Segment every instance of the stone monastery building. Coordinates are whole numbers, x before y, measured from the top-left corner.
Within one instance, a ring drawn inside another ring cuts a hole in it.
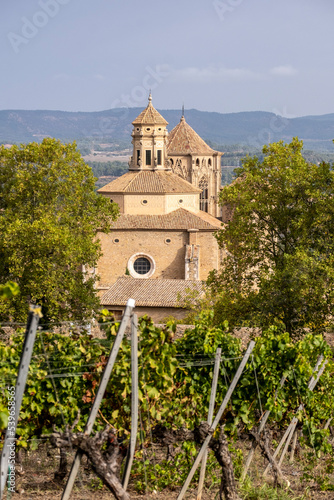
[[[197,290],[200,294],[203,289],[202,281],[207,278],[209,271],[219,268],[222,256],[213,233],[222,226],[220,220],[221,210],[217,203],[221,182],[221,153],[211,149],[186,122],[184,115],[177,126],[168,135],[167,122],[153,106],[150,94],[148,105],[133,122],[133,154],[130,159],[128,172],[100,189],[98,193],[119,204],[120,217],[113,223],[110,234],[100,234],[103,255],[98,264],[97,272],[100,277],[99,290],[102,305],[118,315],[123,311],[128,298],[135,298],[137,314],[148,313],[156,322],[171,314],[177,317],[185,316],[185,310],[180,308],[179,299],[191,290]]]

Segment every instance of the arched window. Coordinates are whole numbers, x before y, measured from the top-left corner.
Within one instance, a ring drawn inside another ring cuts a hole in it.
[[[199,159],[197,157],[196,162],[196,167],[199,167],[200,163]]]
[[[212,166],[212,162],[210,158],[208,161],[208,166],[211,167]]]
[[[199,187],[202,191],[200,195],[200,210],[207,212],[208,212],[208,205],[209,201],[208,192],[208,180],[206,177],[202,177],[199,183]]]

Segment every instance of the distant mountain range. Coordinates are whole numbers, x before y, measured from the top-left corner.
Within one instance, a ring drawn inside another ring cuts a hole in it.
[[[334,146],[332,142],[334,138],[334,113],[318,116],[308,116],[288,119],[268,112],[244,112],[223,114],[214,112],[206,112],[190,109],[185,112],[185,119],[203,139],[219,145],[243,144],[253,148],[260,148],[263,144],[279,140],[289,141],[292,137],[297,136],[304,141],[305,148],[320,151],[334,151]],[[82,112],[11,110],[0,111],[0,143],[15,143],[35,141],[40,141],[44,137],[49,136],[64,140],[81,140],[85,138],[107,139],[107,142],[117,143],[117,141],[130,144],[132,127],[131,123],[142,110],[142,108],[117,108],[99,112]],[[179,121],[181,115],[180,110],[159,110],[169,123],[168,130],[172,129]]]

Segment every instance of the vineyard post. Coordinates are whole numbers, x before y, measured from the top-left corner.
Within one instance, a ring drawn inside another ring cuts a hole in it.
[[[285,446],[279,461],[279,466],[282,463],[284,456],[287,450],[295,429],[298,422],[298,418],[294,416],[278,446],[273,454],[273,458],[276,458],[282,446],[286,442]],[[325,360],[322,366],[315,377],[315,374],[323,360],[323,356],[320,356],[314,369],[308,385],[308,389],[312,391],[315,387],[318,381],[326,366],[328,360]],[[271,466],[269,462],[263,474],[266,475],[269,470]],[[303,404],[300,404],[297,410],[297,413],[303,409]]]
[[[212,425],[209,431],[208,435],[203,443],[201,448],[193,465],[186,480],[178,497],[177,496],[177,500],[181,500],[184,496],[197,469],[203,457],[205,451],[219,422],[228,403],[238,381],[248,360],[253,349],[255,345],[255,341],[251,341],[235,375],[230,386],[220,407]]]
[[[278,463],[279,467],[282,464],[284,457],[287,451],[291,440],[295,432],[295,427],[294,423],[295,417],[296,419],[296,426],[298,422],[298,419],[295,416],[289,427],[290,429],[289,433],[287,435],[284,448],[283,449],[281,456]]]
[[[297,443],[298,437],[298,432],[299,434],[298,427],[294,432],[292,445],[291,448],[290,463],[293,463],[294,461],[294,456]]]
[[[132,383],[131,406],[131,429],[130,442],[128,450],[127,458],[123,476],[123,487],[126,492],[128,484],[135,451],[137,431],[138,427],[138,319],[136,314],[133,314],[131,324],[131,361]]]
[[[284,448],[279,461],[279,467],[282,463],[285,455],[288,449],[288,447],[295,431],[296,427],[298,423],[298,418],[294,417],[291,423],[291,431],[287,438]],[[325,360],[322,366],[319,370],[317,374],[316,379],[312,381],[312,384],[309,384],[309,388],[312,392],[313,391],[325,368],[328,361],[329,360]],[[304,407],[301,403],[297,411],[297,412],[302,411]]]
[[[327,421],[324,427],[324,429],[328,429],[333,418],[334,417],[330,417]]]
[[[329,429],[330,427],[330,425],[333,419],[333,417],[329,417],[325,424],[324,429],[325,430]]]
[[[125,311],[114,342],[107,364],[103,373],[101,381],[85,427],[85,434],[90,435],[97,415],[114,365],[116,360],[117,356],[125,331],[130,319],[135,303],[134,299],[128,299]],[[70,496],[79,468],[83,454],[79,449],[76,453],[68,479],[63,492],[61,500],[68,500]]]
[[[241,477],[241,482],[243,482],[245,478],[254,455],[257,445],[255,439],[252,443],[252,445],[246,460],[245,466]],[[258,430],[258,434],[260,435],[264,429],[265,426],[271,412],[271,410],[267,410],[263,418],[260,423],[259,429]],[[280,381],[280,387],[282,388],[285,382],[286,378],[287,377],[283,376]],[[275,400],[276,400],[278,393],[278,391],[279,387],[278,386],[275,392]]]
[[[213,375],[211,392],[210,397],[209,408],[207,422],[211,427],[213,416],[217,387],[219,371],[221,359],[221,348],[217,348],[215,359],[214,371]],[[198,489],[197,500],[201,500],[204,481],[205,479],[206,465],[208,452],[209,451],[205,450],[203,457],[200,474]]]
[[[0,499],[2,498],[5,488],[8,470],[10,450],[13,446],[15,449],[15,435],[21,406],[28,373],[40,315],[40,306],[32,306],[28,318],[27,325],[19,367],[15,390],[14,401],[15,403],[12,407],[15,413],[13,422],[12,415],[10,415],[6,432],[1,456],[0,469]]]

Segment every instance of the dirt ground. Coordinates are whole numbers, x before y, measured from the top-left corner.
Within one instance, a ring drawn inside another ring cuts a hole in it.
[[[16,493],[3,498],[13,500],[60,500],[64,485],[55,481],[53,475],[58,466],[59,456],[57,450],[47,451],[44,446],[41,450],[29,453],[22,459],[22,466],[17,467]],[[285,477],[290,483],[290,488],[286,492],[284,498],[298,499],[309,500],[334,500],[334,491],[321,491],[317,483],[311,480],[303,480],[304,467],[305,461],[303,457],[303,451],[299,449],[299,453],[291,465],[287,459],[282,467],[282,471]],[[70,500],[107,500],[115,498],[112,494],[100,481],[86,464],[84,458],[84,462],[80,469],[80,475],[77,479],[76,484]],[[134,489],[134,485],[131,478],[128,490],[132,499],[159,500],[176,500],[181,487],[174,490],[166,490],[159,492],[152,491],[142,494],[137,493]],[[257,451],[250,469],[250,474],[253,484],[260,489],[264,481],[262,474],[267,462]],[[209,489],[211,484],[206,484],[206,489],[203,493],[202,500],[213,500],[217,498],[218,489]],[[317,461],[316,466],[311,472],[315,477],[324,473],[325,456],[323,459]],[[237,442],[237,447],[243,449],[244,457],[246,457],[251,443],[247,440]],[[197,496],[196,483],[187,493],[185,497],[186,500],[196,500]],[[272,478],[269,473],[265,482],[272,484]],[[334,485],[334,477],[333,472],[329,479]],[[259,496],[260,500],[272,497]],[[252,500],[256,500],[256,496],[251,496]],[[71,462],[71,457],[69,457],[69,465]],[[172,461],[169,467],[173,467]],[[240,498],[244,498],[243,493]]]

